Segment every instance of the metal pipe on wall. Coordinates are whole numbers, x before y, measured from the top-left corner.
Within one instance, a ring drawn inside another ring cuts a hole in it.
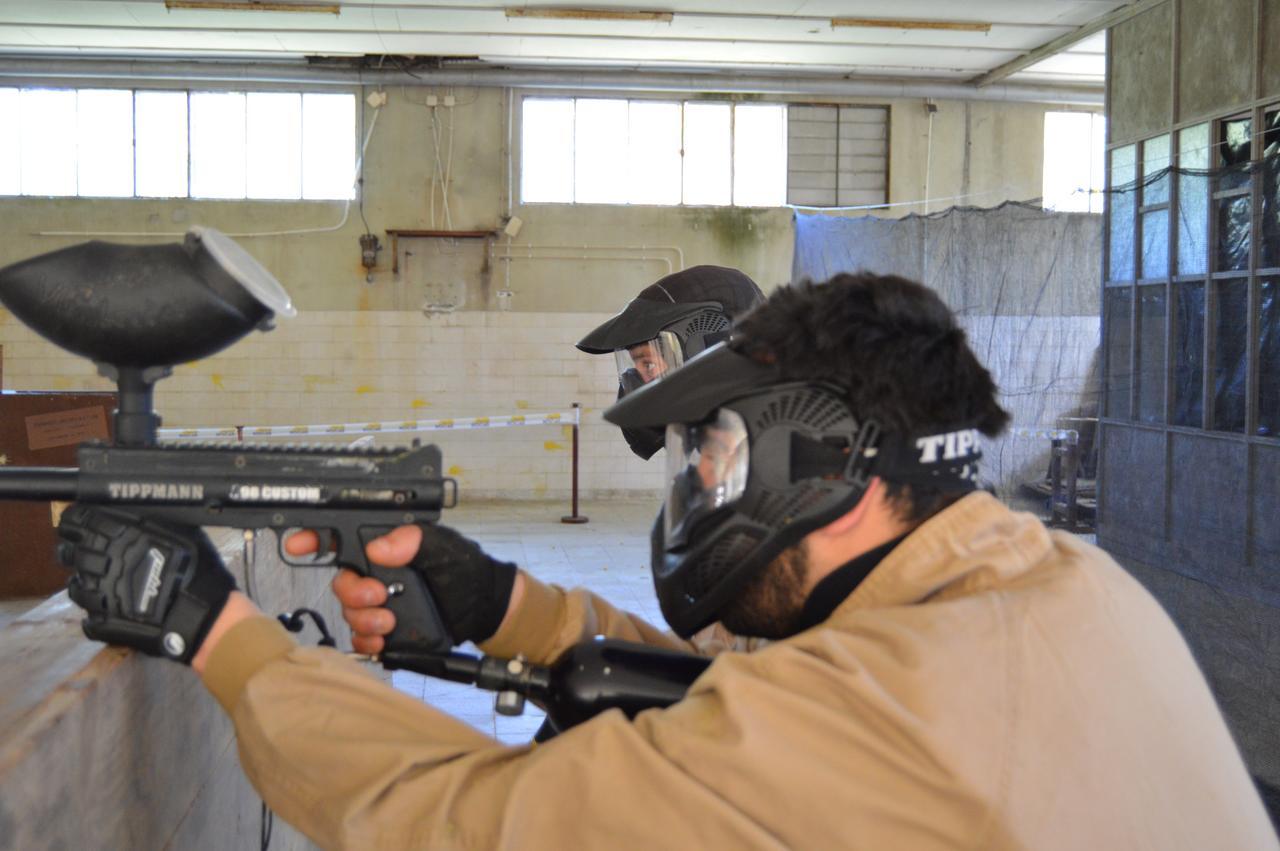
[[[874,79],[825,76],[740,75],[721,73],[684,73],[602,69],[490,68],[414,71],[326,68],[295,62],[150,61],[119,59],[80,60],[76,58],[0,57],[0,80],[47,84],[51,81],[126,81],[237,85],[252,84],[278,84],[320,86],[390,85],[440,87],[487,87],[597,91],[751,94],[840,97],[921,98],[1062,104],[1101,107],[1105,99],[1102,87],[1003,84],[978,87],[960,81],[932,79]]]
[[[668,275],[673,272],[672,262],[670,258],[653,255],[601,255],[575,254],[548,254],[494,253],[491,258],[496,261],[504,261],[509,263],[514,260],[534,261],[545,260],[567,260],[583,262],[611,262],[615,261],[652,262],[664,264]]]

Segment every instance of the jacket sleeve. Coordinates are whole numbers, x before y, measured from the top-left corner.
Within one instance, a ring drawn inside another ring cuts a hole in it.
[[[701,809],[697,832],[728,847],[775,846],[777,840],[691,775],[657,744],[661,725],[629,723],[618,711],[607,713],[543,746],[504,746],[452,717],[388,688],[352,661],[329,649],[298,647],[276,622],[261,616],[236,625],[214,648],[203,678],[234,722],[243,769],[269,807],[325,848],[664,847],[670,825]],[[673,732],[682,725],[667,723],[669,742],[720,735],[703,717],[684,733]],[[684,701],[682,713],[697,712],[696,701]]]
[[[545,664],[553,661],[572,645],[598,635],[710,656],[725,650],[751,650],[757,644],[736,637],[719,625],[714,625],[698,633],[687,641],[655,627],[639,617],[617,609],[600,597],[580,588],[567,591],[557,586],[544,584],[523,572],[525,584],[524,599],[509,621],[490,639],[479,646],[483,651],[494,656],[509,657],[521,653],[534,663]]]

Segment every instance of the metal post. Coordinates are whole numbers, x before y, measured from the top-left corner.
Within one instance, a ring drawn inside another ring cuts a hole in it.
[[[1063,492],[1062,469],[1062,447],[1063,441],[1059,438],[1052,438],[1051,443],[1051,449],[1049,473],[1051,490],[1050,499],[1050,514],[1049,525],[1055,527],[1060,526],[1060,515],[1063,505],[1062,498]]]
[[[1078,516],[1077,491],[1079,466],[1079,445],[1073,441],[1066,444],[1064,463],[1066,467],[1065,472],[1066,528],[1072,531],[1077,531],[1080,527]]]
[[[571,494],[571,514],[561,518],[561,523],[572,524],[584,524],[588,522],[588,518],[579,513],[579,438],[581,411],[580,403],[574,402],[572,406],[574,410],[574,421],[572,427]]]

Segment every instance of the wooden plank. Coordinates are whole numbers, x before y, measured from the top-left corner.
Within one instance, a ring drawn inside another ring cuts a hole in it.
[[[505,10],[506,17],[511,18],[549,19],[560,20],[635,21],[645,21],[670,23],[673,19],[673,12],[630,10],[574,8],[532,8],[512,7]]]
[[[899,29],[906,30],[928,30],[974,32],[988,33],[991,29],[993,24],[986,22],[904,19],[859,18],[844,17],[831,19],[831,27]]]
[[[296,2],[269,2],[265,0],[165,0],[165,9],[196,10],[289,12],[320,13],[339,15],[341,11],[340,4],[316,3],[303,0]]]

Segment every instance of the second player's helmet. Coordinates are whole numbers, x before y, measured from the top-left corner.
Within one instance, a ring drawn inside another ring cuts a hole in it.
[[[753,280],[741,271],[712,265],[700,265],[671,274],[647,287],[618,314],[586,335],[577,345],[580,350],[592,354],[614,354],[618,367],[619,383],[618,398],[662,378],[699,353],[726,339],[734,320],[765,300],[763,294]],[[634,452],[646,460],[663,447],[664,433],[659,429],[625,428],[622,433]]]

